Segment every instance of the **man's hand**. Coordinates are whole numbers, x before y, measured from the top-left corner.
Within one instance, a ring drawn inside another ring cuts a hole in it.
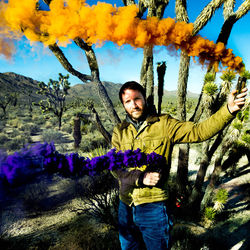
[[[229,94],[228,101],[228,107],[229,111],[233,114],[233,113],[238,111],[244,106],[245,102],[245,98],[247,94],[247,88],[243,88],[240,94],[236,95],[237,91],[235,90],[234,90]]]
[[[160,173],[156,172],[147,172],[144,174],[143,183],[144,185],[151,186],[155,186],[158,182],[160,178]]]

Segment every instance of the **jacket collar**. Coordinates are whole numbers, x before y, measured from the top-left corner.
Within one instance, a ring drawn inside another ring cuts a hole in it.
[[[151,115],[147,117],[146,120],[147,124],[151,124],[156,122],[160,120],[158,116],[156,115]],[[123,121],[122,121],[120,125],[120,129],[122,130],[128,127],[131,123],[125,120]]]

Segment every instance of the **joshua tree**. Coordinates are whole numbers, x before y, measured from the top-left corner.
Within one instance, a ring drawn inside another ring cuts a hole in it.
[[[39,83],[39,90],[37,93],[41,95],[46,96],[47,100],[42,100],[38,103],[43,113],[52,112],[58,119],[58,123],[59,131],[61,128],[61,123],[63,114],[66,110],[67,108],[65,100],[66,100],[66,96],[70,87],[70,83],[68,81],[69,75],[65,76],[59,73],[59,81],[55,81],[51,79],[50,79],[48,84],[43,83],[43,82]]]
[[[3,113],[3,117],[6,117],[6,110],[9,104],[10,105],[12,101],[12,100],[11,96],[9,94],[3,95],[1,93],[0,98],[0,108],[2,109]]]

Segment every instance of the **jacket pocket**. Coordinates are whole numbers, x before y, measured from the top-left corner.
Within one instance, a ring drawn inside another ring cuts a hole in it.
[[[163,140],[144,140],[142,144],[143,146],[143,151],[147,153],[156,152],[154,153],[160,154],[162,149],[163,144]]]

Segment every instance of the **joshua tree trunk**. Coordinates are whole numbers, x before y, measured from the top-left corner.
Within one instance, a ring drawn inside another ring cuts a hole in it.
[[[81,142],[81,137],[82,139],[81,132],[81,121],[79,115],[77,115],[74,119],[73,137],[74,139],[74,148],[77,149],[78,149]]]
[[[181,58],[179,72],[178,87],[177,106],[178,118],[182,121],[186,121],[186,102],[187,86],[189,67],[190,57],[184,52],[181,53]],[[188,171],[189,149],[189,144],[183,144],[179,146],[178,166],[177,173],[177,183],[181,193],[185,195],[187,190],[186,189],[188,185]]]
[[[161,109],[162,99],[164,92],[164,79],[166,68],[166,62],[161,62],[163,63],[158,63],[157,69],[158,79],[158,115],[162,114],[161,113]]]
[[[153,110],[154,102],[154,81],[153,62],[153,46],[149,45],[144,48],[144,56],[142,65],[141,70],[141,77],[140,81],[143,87],[145,88],[146,92],[147,101],[148,107],[150,111]]]
[[[190,57],[186,53],[182,51],[181,53],[179,69],[178,83],[177,98],[177,111],[179,120],[186,121],[186,106],[187,84],[189,72],[189,67]],[[189,144],[183,144],[179,146],[178,166],[177,173],[177,183],[179,192],[186,196],[187,189],[188,183],[188,170],[189,148]],[[176,0],[175,4],[175,8],[176,16],[178,22],[184,22],[188,23],[188,17],[186,7],[186,0]]]

